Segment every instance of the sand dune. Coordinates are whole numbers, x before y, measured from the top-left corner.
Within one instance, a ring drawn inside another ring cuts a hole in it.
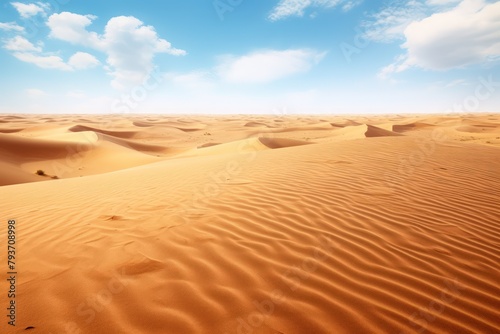
[[[70,128],[69,131],[77,132],[88,131],[105,134],[111,136],[122,138],[132,138],[136,135],[137,131],[116,131],[104,130],[92,127],[81,125],[77,125]]]
[[[16,184],[33,182],[40,181],[41,177],[35,174],[34,172],[30,173],[23,170],[17,165],[9,162],[0,161],[0,167],[2,171],[0,175],[0,186],[7,185],[11,185]]]
[[[42,170],[48,175],[58,179],[79,176],[90,175],[113,171],[159,161],[159,157],[171,156],[182,152],[182,149],[174,149],[162,146],[131,141],[110,136],[90,131],[75,133],[57,133],[50,136],[39,136],[35,138],[30,138],[0,134],[0,156],[5,164],[4,173],[12,176],[5,176],[0,179],[0,185],[51,180],[43,176],[33,176],[37,170]],[[16,181],[8,180],[15,175]]]
[[[243,126],[248,127],[269,127],[269,125],[265,124],[266,123],[254,122],[248,122]]]
[[[283,148],[299,146],[313,144],[310,142],[300,141],[296,140],[279,138],[272,138],[262,137],[257,139],[266,146],[272,149]]]
[[[352,120],[346,120],[342,122],[330,123],[333,127],[343,127],[341,128],[348,126],[356,126],[361,125],[363,124]]]
[[[398,125],[393,125],[393,131],[398,132],[404,132],[409,131],[416,130],[428,127],[432,127],[433,125],[420,122],[413,122],[415,123],[402,124],[402,125],[396,124]]]
[[[479,133],[500,133],[500,127],[496,125],[492,125],[480,124],[478,125],[468,125],[460,126],[455,129],[458,131],[464,132]]]
[[[0,127],[0,133],[13,133],[18,132],[23,130],[23,128],[13,129],[1,129]]]
[[[366,130],[365,135],[367,138],[374,137],[379,137],[396,136],[400,136],[402,135],[396,132],[386,130],[379,127],[374,126],[370,125],[367,125],[367,129]]]
[[[38,138],[34,139],[21,137],[12,136],[5,134],[0,134],[0,149],[3,153],[14,157],[19,161],[39,159],[64,158],[71,150],[75,151],[80,150],[84,151],[89,150],[97,138],[91,136],[88,141],[83,141],[80,143],[42,139]]]
[[[0,326],[2,333],[219,333],[223,334],[258,333],[499,333],[500,288],[497,281],[500,273],[500,143],[495,143],[498,128],[491,115],[464,116],[460,123],[455,116],[389,116],[344,118],[323,116],[319,117],[233,116],[216,117],[150,116],[123,118],[112,116],[116,122],[106,124],[106,116],[64,116],[64,121],[44,125],[40,118],[0,116],[3,129],[38,128],[35,132],[0,133],[0,189],[2,220],[16,219],[18,228],[18,264],[17,327]],[[68,171],[57,179],[34,174],[39,165],[50,175],[63,165]],[[481,128],[490,125],[485,132],[460,131],[457,127]],[[6,240],[7,228],[0,229],[0,238]],[[188,132],[171,128],[182,123]],[[0,261],[6,262],[6,252],[0,252]],[[252,121],[266,126],[245,126]],[[462,140],[472,134],[474,142]],[[81,125],[92,120],[95,126]],[[135,132],[129,139],[122,134]],[[6,280],[0,286],[6,292]],[[6,293],[0,299],[5,306]],[[288,130],[274,133],[268,130]]]

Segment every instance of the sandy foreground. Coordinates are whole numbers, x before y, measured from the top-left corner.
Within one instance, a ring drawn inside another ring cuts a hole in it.
[[[188,116],[128,115],[16,116],[0,115],[0,273],[1,333],[217,333],[224,334],[277,333],[500,333],[500,114],[456,115],[385,116]],[[8,298],[7,247],[9,220],[16,220],[15,298]],[[16,300],[15,326],[8,325],[9,301]]]

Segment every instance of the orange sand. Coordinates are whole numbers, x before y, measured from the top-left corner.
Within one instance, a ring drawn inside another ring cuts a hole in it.
[[[1,333],[176,333],[256,333],[500,333],[500,114],[482,115],[415,116],[211,116],[10,116],[0,115],[0,241],[5,245],[8,219],[17,220],[17,327],[7,326],[7,281],[0,280]],[[1,272],[7,272],[5,247],[0,252]],[[41,169],[47,175],[35,175]]]

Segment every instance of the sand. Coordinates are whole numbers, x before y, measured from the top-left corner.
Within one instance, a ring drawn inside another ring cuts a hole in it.
[[[227,333],[500,333],[500,114],[451,115],[317,116],[292,115],[279,116],[39,115],[0,115],[0,212],[2,245],[7,239],[7,221],[15,218],[17,229],[16,260],[17,266],[16,327],[9,326],[3,313],[0,333]],[[8,282],[1,278],[0,303],[6,315]],[[7,272],[6,246],[0,252],[1,271]]]

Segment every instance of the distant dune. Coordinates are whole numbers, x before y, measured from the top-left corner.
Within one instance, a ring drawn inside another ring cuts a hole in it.
[[[209,116],[114,115],[0,116],[0,213],[3,223],[0,239],[7,240],[6,220],[16,219],[18,238],[18,264],[17,327],[0,325],[0,333],[89,333],[207,334],[400,333],[500,333],[500,114],[421,116]],[[0,293],[5,307],[8,287],[4,278]],[[6,265],[6,249],[0,252],[0,261]]]

